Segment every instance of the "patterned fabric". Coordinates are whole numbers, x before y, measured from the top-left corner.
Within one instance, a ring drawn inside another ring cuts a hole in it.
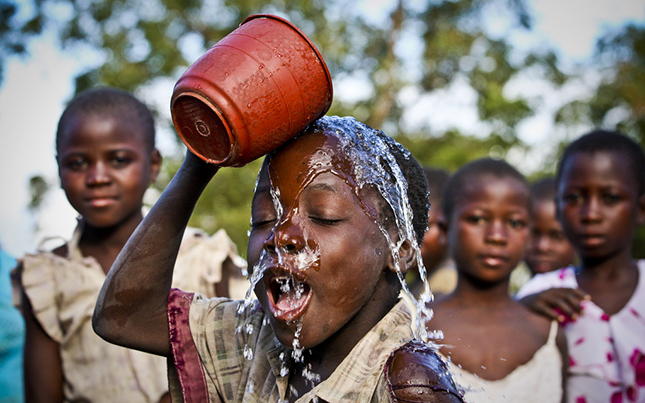
[[[170,336],[174,358],[170,371],[170,385],[173,402],[282,402],[288,398],[288,375],[291,362],[291,351],[280,345],[276,339],[267,318],[260,305],[256,303],[238,315],[237,310],[240,301],[232,301],[225,299],[204,299],[199,296],[173,289],[169,299]],[[390,398],[385,376],[384,366],[389,355],[412,337],[410,326],[410,312],[402,300],[357,344],[330,377],[299,398],[296,402],[314,402],[316,397],[329,402],[389,402]]]
[[[11,281],[11,270],[16,266],[17,260],[0,250],[0,402],[9,403],[22,403],[24,399],[23,373],[22,369],[25,329],[24,321],[20,313],[13,303],[13,291]]]
[[[22,281],[27,295],[32,305],[35,316],[47,334],[59,344],[64,378],[64,395],[66,401],[117,402],[156,402],[168,389],[166,362],[165,358],[120,347],[106,342],[94,333],[91,322],[96,300],[106,277],[101,267],[94,258],[82,256],[78,244],[82,231],[80,224],[75,231],[71,241],[67,243],[68,255],[65,259],[50,252],[41,252],[35,255],[26,255],[23,261]],[[196,260],[186,255],[195,252],[204,253],[203,249],[182,246],[178,263]],[[200,240],[209,241],[207,237],[190,230],[183,241],[195,247]],[[201,267],[175,266],[178,272],[200,271]],[[229,242],[224,244],[230,254],[234,254]],[[194,282],[193,287],[204,287],[205,282]],[[220,263],[228,256],[224,253]],[[192,276],[197,280],[201,276]],[[215,289],[211,283],[210,289]]]
[[[621,311],[610,316],[591,301],[582,301],[583,314],[574,322],[564,324],[568,341],[570,360],[568,388],[569,402],[574,403],[610,403],[645,402],[645,259],[638,262],[639,274],[639,281],[632,297]],[[574,267],[567,267],[554,272],[546,273],[536,276],[519,291],[518,298],[555,287],[578,288]]]
[[[450,369],[453,374],[456,383],[465,390],[464,400],[469,403],[496,403],[501,402],[544,403],[558,403],[562,401],[562,358],[555,342],[559,325],[553,321],[547,342],[534,355],[530,361],[518,367],[503,379],[491,381],[483,379],[455,365],[450,365]]]

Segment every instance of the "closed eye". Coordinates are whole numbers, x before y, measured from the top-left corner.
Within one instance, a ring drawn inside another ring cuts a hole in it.
[[[251,228],[254,229],[261,228],[272,225],[275,223],[275,219],[260,219],[258,220],[252,220],[251,223]]]
[[[341,219],[332,219],[319,217],[311,216],[309,218],[314,222],[318,224],[325,225],[329,226],[334,225],[342,221]]]

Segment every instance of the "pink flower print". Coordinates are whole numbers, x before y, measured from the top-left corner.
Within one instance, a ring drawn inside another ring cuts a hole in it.
[[[629,387],[627,390],[627,397],[630,402],[636,402],[638,399],[638,391],[637,389],[633,387]]]
[[[638,386],[645,386],[645,356],[639,349],[635,349],[630,358],[630,364],[634,369],[635,377],[635,381]]]
[[[577,365],[577,363],[570,354],[569,357],[569,366],[572,367]]]
[[[606,354],[607,362],[612,362],[614,361],[614,357],[612,353],[610,352],[609,352]]]
[[[574,344],[575,346],[579,345],[585,341],[585,337],[581,337],[575,341]]]
[[[603,321],[609,322],[608,321],[610,320],[610,316],[605,313],[602,314],[600,319]]]
[[[587,403],[587,401],[585,397],[583,396],[579,396],[577,397],[576,398],[575,403]]]
[[[564,318],[560,323],[560,326],[564,326],[568,324],[568,323],[575,322],[571,317],[567,315],[560,309],[556,307],[553,307],[554,311],[556,311],[558,315]]]
[[[610,402],[613,403],[623,403],[623,397],[622,392],[615,392],[610,398]]]

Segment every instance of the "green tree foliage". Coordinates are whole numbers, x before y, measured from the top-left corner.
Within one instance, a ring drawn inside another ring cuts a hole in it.
[[[517,126],[534,113],[535,105],[525,98],[508,96],[505,90],[509,82],[528,69],[540,72],[538,78],[559,88],[570,77],[559,69],[557,57],[550,51],[516,56],[505,37],[490,37],[485,28],[484,15],[493,6],[509,9],[515,18],[515,27],[529,29],[531,22],[523,0],[428,0],[424,2],[393,0],[383,19],[370,19],[348,0],[30,0],[31,16],[19,19],[16,6],[6,0],[0,0],[0,50],[4,54],[22,54],[29,39],[46,28],[55,29],[65,52],[82,52],[89,49],[101,55],[103,62],[83,72],[76,78],[76,92],[98,85],[112,86],[135,92],[153,84],[160,78],[176,79],[203,52],[233,30],[249,15],[260,13],[278,14],[290,20],[312,39],[324,56],[337,86],[354,79],[362,79],[370,92],[369,96],[350,100],[337,97],[328,113],[353,116],[396,137],[424,163],[452,170],[474,158],[491,155],[502,158],[512,149],[525,147],[517,136]],[[592,99],[574,101],[559,110],[556,122],[564,126],[601,125],[613,120],[616,128],[628,132],[643,143],[645,104],[644,85],[645,35],[642,27],[630,26],[619,32],[608,34],[598,45],[598,59],[605,67],[605,79]],[[488,130],[477,138],[453,128],[437,133],[424,129],[406,129],[403,118],[407,105],[401,101],[405,92],[411,89],[422,95],[449,88],[457,82],[466,84],[475,92],[478,116]],[[248,209],[259,162],[240,169],[221,170],[218,181],[209,187],[196,209],[191,224],[211,232],[223,226],[244,251],[248,224]],[[178,167],[179,161],[166,161],[166,180],[160,180],[158,186],[163,187]],[[419,43],[415,54],[403,51],[411,42]],[[0,58],[0,73],[5,59]]]

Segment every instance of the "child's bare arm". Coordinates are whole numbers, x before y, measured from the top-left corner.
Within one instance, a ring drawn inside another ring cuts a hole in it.
[[[553,288],[541,292],[529,295],[521,299],[520,302],[533,311],[552,319],[557,320],[561,323],[567,320],[576,320],[579,315],[582,311],[581,300],[589,299],[588,295],[579,289],[567,288]]]
[[[23,315],[25,320],[26,332],[24,355],[24,377],[26,402],[31,403],[44,402],[42,403],[63,402],[64,398],[63,391],[63,380],[62,367],[58,343],[51,339],[42,328],[33,313],[32,307],[26,295],[22,293],[23,305]]]
[[[167,309],[167,301],[171,286],[173,269],[184,231],[195,205],[203,190],[218,169],[216,166],[204,162],[188,151],[183,164],[157,202],[130,238],[112,266],[98,298],[93,318],[94,329],[98,335],[110,342],[127,347],[165,356],[170,355]]]
[[[567,391],[568,369],[569,365],[569,361],[568,346],[566,336],[562,327],[558,327],[558,333],[556,339],[556,345],[560,354],[562,362],[562,366],[561,370],[562,374],[562,398],[561,402],[566,403],[568,400]]]

